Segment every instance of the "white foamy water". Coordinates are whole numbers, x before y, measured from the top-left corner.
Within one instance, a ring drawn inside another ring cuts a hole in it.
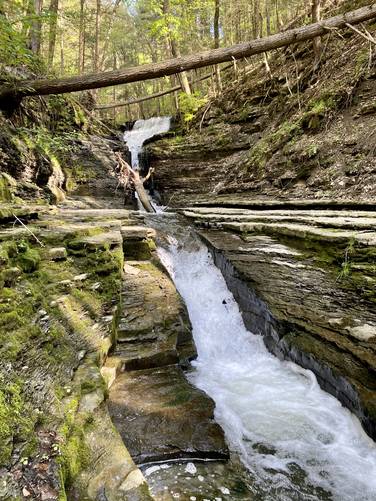
[[[125,132],[123,138],[127,145],[132,155],[132,167],[137,169],[139,166],[139,160],[138,156],[145,141],[159,134],[165,133],[170,130],[171,121],[171,117],[155,117],[145,120],[137,120],[132,130]]]
[[[280,361],[267,351],[260,336],[253,335],[245,328],[238,306],[229,290],[221,273],[215,266],[205,247],[190,251],[180,248],[171,237],[171,247],[159,250],[161,259],[170,272],[180,293],[185,300],[193,327],[193,332],[198,351],[198,359],[194,363],[195,369],[191,377],[192,382],[211,396],[216,403],[216,418],[225,431],[230,448],[238,453],[264,493],[271,493],[262,498],[270,500],[301,500],[332,499],[340,501],[376,501],[376,445],[363,431],[358,420],[333,397],[321,390],[313,374],[292,363]]]

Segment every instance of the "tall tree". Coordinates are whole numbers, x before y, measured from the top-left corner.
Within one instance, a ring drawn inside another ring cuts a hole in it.
[[[213,25],[214,31],[214,47],[215,49],[219,48],[220,44],[220,26],[219,22],[220,18],[220,0],[215,0],[214,20]],[[216,79],[216,83],[219,93],[222,89],[222,85],[219,65],[215,66]]]
[[[80,4],[79,27],[79,35],[78,58],[78,64],[77,62],[78,69],[78,73],[81,74],[84,72],[84,56],[85,34],[85,0],[80,0]]]
[[[315,23],[319,22],[321,19],[321,0],[312,0],[312,22]],[[313,41],[314,52],[316,64],[318,62],[321,56],[321,37],[316,37]]]
[[[30,0],[29,7],[29,12],[32,18],[29,34],[29,47],[33,53],[38,55],[40,54],[41,44],[42,18],[43,0]]]
[[[172,29],[171,24],[170,18],[171,14],[170,5],[170,0],[163,0],[163,13],[165,20],[168,35],[168,39],[171,51],[171,55],[175,58],[180,57],[180,52],[176,37],[177,36],[175,30]],[[189,95],[191,94],[191,90],[187,74],[186,72],[182,72],[179,76],[182,87],[185,93]]]
[[[99,54],[100,32],[100,27],[101,5],[101,0],[96,0],[96,5],[95,26],[95,35],[94,56],[93,67],[94,71],[98,71],[99,69]]]
[[[57,28],[58,14],[59,4],[59,0],[50,0],[49,15],[50,16],[49,23],[49,30],[48,53],[48,67],[51,68],[53,63],[56,42]]]

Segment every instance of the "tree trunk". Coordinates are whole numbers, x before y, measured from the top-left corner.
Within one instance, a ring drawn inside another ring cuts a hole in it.
[[[140,201],[146,211],[150,213],[154,213],[155,211],[152,206],[149,199],[148,195],[144,187],[143,181],[140,177],[140,175],[138,171],[134,171],[134,175],[133,180],[134,186],[137,193]]]
[[[84,73],[84,50],[85,28],[85,22],[84,18],[85,4],[85,0],[80,0],[80,7],[79,30],[79,36],[78,59],[78,73],[80,74]]]
[[[172,33],[169,22],[168,17],[170,14],[170,0],[163,0],[163,8],[162,6],[163,14],[166,19],[166,23],[168,30],[168,38],[172,56],[175,58],[179,58],[181,57],[179,48],[177,42],[176,42],[174,33]],[[185,71],[182,71],[179,76],[180,82],[181,82],[181,86],[184,92],[189,95],[191,94],[191,91],[187,75]]]
[[[220,34],[219,30],[220,24],[219,26],[220,12],[220,0],[215,0],[214,24],[214,49],[218,49],[220,45]],[[216,83],[219,94],[220,93],[222,89],[222,85],[219,65],[215,66],[216,79]]]
[[[312,23],[316,23],[320,22],[321,18],[321,0],[312,0]],[[315,60],[316,64],[320,59],[321,55],[321,37],[317,37],[313,39],[313,46],[314,50]]]
[[[60,44],[60,73],[63,74],[64,74],[65,69],[64,50],[64,35],[65,37],[64,28],[64,22],[62,17],[61,21],[61,25]]]
[[[43,5],[43,0],[33,0],[32,5],[32,14],[33,18],[30,29],[29,34],[29,46],[31,50],[34,54],[39,55],[41,47],[41,40],[42,22],[41,17]]]
[[[272,31],[271,28],[271,23],[270,10],[270,6],[269,1],[271,0],[266,0],[265,7],[266,28],[267,37],[268,36],[270,36]]]
[[[169,94],[176,93],[182,89],[180,84],[168,89],[167,89],[145,96],[138,98],[130,99],[126,101],[117,103],[115,102],[110,104],[98,105],[94,108],[97,110],[102,110],[114,108],[119,107],[127,106],[149,100],[158,98]],[[212,74],[211,73],[203,76],[190,82],[190,86],[196,83],[198,83],[211,78]],[[222,68],[222,72],[230,68],[234,68],[232,63]]]
[[[58,16],[59,0],[51,0],[49,10],[50,17],[49,30],[49,34],[48,57],[48,68],[52,68],[55,50],[56,41],[57,27]]]
[[[289,45],[299,43],[324,35],[334,28],[345,28],[347,24],[358,24],[376,18],[376,3],[351,12],[323,20],[319,23],[305,26],[273,35],[269,37],[248,42],[225,48],[216,49],[182,57],[154,64],[149,64],[119,70],[81,76],[66,77],[61,79],[29,80],[22,81],[17,84],[7,85],[0,88],[0,104],[5,107],[7,99],[17,96],[21,98],[24,96],[58,94],[83,90],[107,87],[114,85],[143,81],[175,74],[194,69],[217,64],[236,59],[240,59]]]
[[[100,30],[100,26],[101,4],[101,0],[96,0],[96,7],[95,28],[95,35],[94,56],[93,67],[95,72],[99,71],[99,48]]]
[[[99,70],[103,70],[105,64],[107,53],[109,43],[115,19],[116,12],[121,0],[115,0],[111,14],[109,22],[109,25],[107,29],[107,33],[105,38],[102,50],[102,57],[100,58],[99,65]]]

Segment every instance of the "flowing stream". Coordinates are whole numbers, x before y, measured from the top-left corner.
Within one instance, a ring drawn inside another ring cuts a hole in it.
[[[245,468],[233,469],[234,459],[229,466],[169,465],[156,466],[147,471],[148,481],[166,490],[172,480],[187,492],[192,492],[196,476],[200,485],[197,491],[202,494],[187,497],[176,491],[172,498],[196,500],[209,499],[229,499],[282,501],[297,500],[376,501],[376,445],[363,431],[358,420],[333,397],[320,389],[314,374],[290,362],[282,362],[268,352],[261,337],[253,334],[245,328],[240,311],[220,271],[216,267],[207,249],[187,227],[177,223],[170,214],[150,216],[150,224],[169,236],[159,248],[159,255],[172,277],[187,306],[199,355],[189,376],[191,382],[211,396],[216,404],[215,418],[224,429],[232,456],[239,457]],[[145,140],[170,129],[170,120],[167,116],[137,121],[132,131],[126,132],[124,138],[132,154],[132,166],[138,168],[138,155]],[[229,480],[227,486],[217,484],[225,479]],[[157,499],[170,499],[163,496]]]
[[[320,389],[314,374],[290,362],[282,362],[268,352],[261,337],[250,333],[245,327],[238,306],[207,249],[185,229],[179,232],[178,240],[169,236],[169,245],[159,248],[160,257],[171,275],[188,308],[199,358],[193,363],[194,370],[189,376],[192,382],[212,397],[216,404],[216,419],[224,429],[230,449],[238,453],[253,479],[257,493],[263,493],[258,499],[288,500],[293,499],[332,499],[344,501],[371,501],[376,499],[376,445],[364,432],[358,420],[333,397]]]

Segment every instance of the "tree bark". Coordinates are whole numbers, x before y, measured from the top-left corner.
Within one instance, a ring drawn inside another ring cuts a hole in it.
[[[220,0],[215,0],[214,25],[214,49],[218,49],[220,46],[220,32],[219,30],[220,26],[219,22],[220,16]],[[215,65],[216,82],[216,84],[219,94],[222,90],[222,85],[219,65]]]
[[[99,71],[99,46],[100,30],[100,26],[101,4],[101,0],[96,0],[96,7],[95,28],[95,35],[94,56],[93,67],[95,72]]]
[[[162,6],[163,14],[166,19],[166,23],[169,33],[168,38],[172,56],[175,58],[179,58],[181,57],[179,48],[174,35],[171,30],[170,25],[168,18],[170,14],[170,0],[163,0],[163,8]],[[187,75],[185,71],[182,71],[179,77],[183,91],[190,96],[191,91]]]
[[[109,26],[107,28],[107,33],[104,42],[102,50],[102,56],[99,61],[99,70],[103,70],[105,64],[107,53],[108,48],[115,19],[116,12],[119,6],[121,0],[115,0],[112,10],[109,22]]]
[[[149,197],[144,187],[144,182],[149,179],[152,172],[151,170],[146,178],[141,178],[139,171],[132,169],[128,163],[123,159],[120,153],[117,153],[116,156],[120,172],[119,176],[121,181],[124,180],[122,183],[125,189],[128,183],[128,179],[131,179],[134,188],[142,205],[146,211],[150,213],[154,213],[155,211],[150,202]]]
[[[85,27],[85,22],[84,18],[85,8],[85,0],[80,0],[80,6],[79,29],[79,36],[78,59],[78,73],[81,74],[84,72],[84,49]]]
[[[114,85],[143,81],[161,77],[237,59],[240,59],[289,45],[299,43],[325,34],[333,28],[345,28],[347,23],[355,25],[376,18],[376,3],[320,22],[280,33],[261,39],[255,40],[229,47],[217,49],[166,61],[155,64],[148,64],[119,70],[87,75],[48,80],[28,80],[22,81],[15,85],[6,85],[0,88],[0,104],[4,106],[8,98],[38,95],[58,94],[83,90],[107,87]]]
[[[181,90],[182,88],[180,84],[171,88],[164,90],[145,96],[138,98],[130,99],[126,101],[117,103],[115,102],[110,104],[98,105],[94,108],[97,110],[102,110],[114,108],[119,107],[127,106],[149,100],[158,98]],[[203,76],[190,82],[190,85],[212,78],[212,73]],[[234,68],[232,63],[222,68],[222,71],[225,71],[230,68]]]
[[[312,0],[312,23],[316,23],[320,22],[321,18],[321,0]],[[313,44],[315,59],[316,63],[320,59],[321,55],[321,37],[319,36],[313,39]]]
[[[51,68],[52,66],[54,57],[56,42],[57,26],[58,16],[59,0],[51,0],[49,10],[50,17],[49,30],[49,34],[48,57],[48,67]]]
[[[31,10],[33,18],[30,29],[29,34],[29,45],[31,50],[34,54],[39,55],[41,47],[41,38],[42,22],[41,17],[43,5],[43,0],[32,0],[31,4],[32,8]]]
[[[65,68],[64,49],[64,35],[65,37],[64,30],[64,21],[62,16],[61,20],[61,24],[60,29],[61,27],[60,42],[60,73],[63,74],[64,74]]]

